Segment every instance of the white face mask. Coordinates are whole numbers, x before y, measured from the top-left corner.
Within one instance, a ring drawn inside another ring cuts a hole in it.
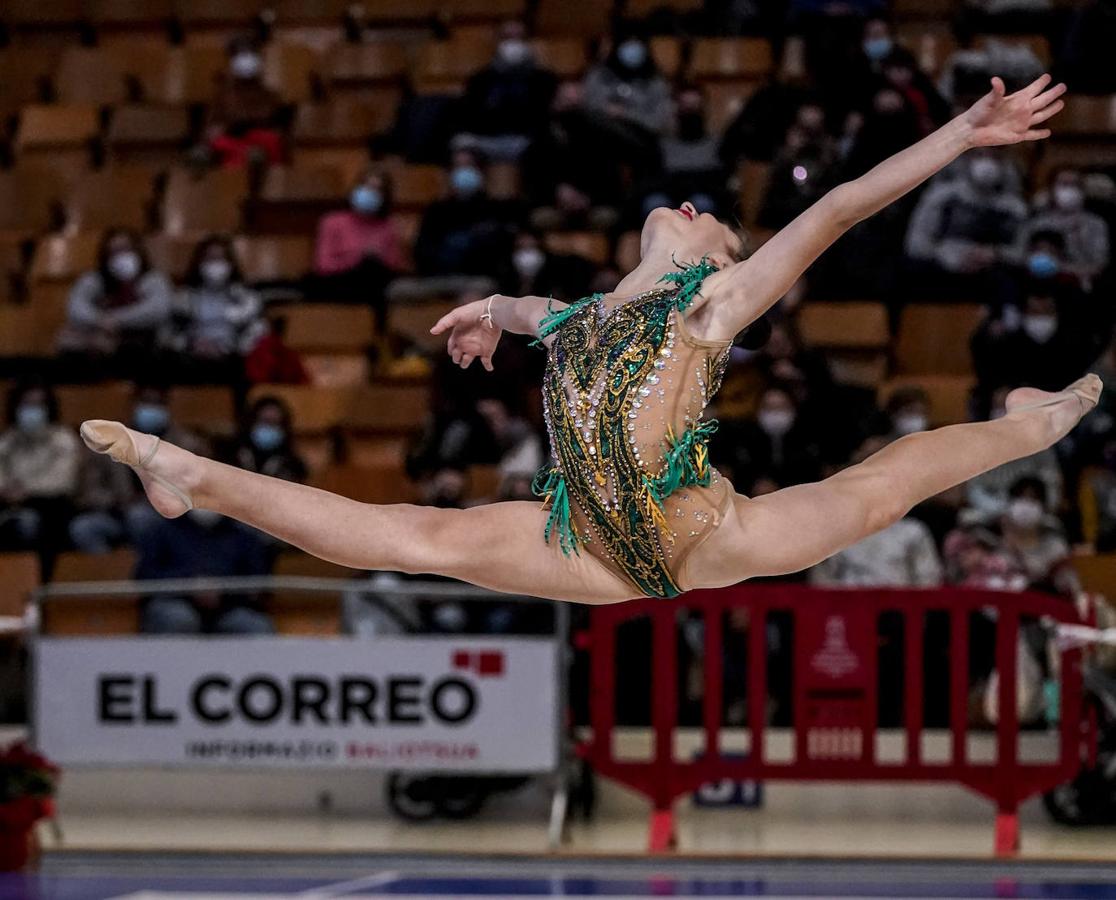
[[[1058,321],[1056,316],[1044,314],[1031,314],[1023,317],[1022,324],[1022,329],[1026,335],[1036,342],[1042,344],[1048,342],[1054,335],[1058,328]]]
[[[1053,187],[1052,197],[1055,208],[1066,211],[1075,211],[1081,209],[1084,204],[1084,191],[1080,186],[1071,184],[1064,184]]]
[[[111,255],[108,262],[108,270],[118,281],[132,281],[139,275],[142,263],[138,254],[133,251],[118,251]]]
[[[230,261],[222,259],[211,259],[201,263],[199,270],[202,281],[208,286],[217,287],[227,284],[231,276],[232,268]]]
[[[971,162],[970,171],[973,182],[983,187],[989,187],[999,182],[1001,175],[1001,166],[998,161],[989,157],[978,157]]]
[[[497,54],[499,61],[508,66],[518,66],[523,64],[531,58],[531,47],[524,39],[510,38],[500,42],[497,48]]]
[[[921,413],[904,413],[896,416],[893,422],[895,430],[899,435],[906,435],[924,431],[928,428],[929,424],[927,416]]]
[[[545,255],[542,250],[537,247],[522,247],[513,252],[513,264],[517,272],[523,277],[530,278],[537,274],[541,269],[545,261]]]
[[[1029,498],[1021,497],[1013,500],[1008,504],[1007,515],[1010,522],[1017,527],[1027,529],[1033,528],[1040,524],[1045,513],[1043,505],[1039,501]]]
[[[236,78],[245,79],[251,79],[258,76],[262,68],[262,61],[259,55],[250,51],[239,51],[230,59],[230,71]]]
[[[788,409],[763,409],[757,415],[757,423],[764,432],[773,436],[781,436],[787,433],[793,425],[795,420],[795,412]]]

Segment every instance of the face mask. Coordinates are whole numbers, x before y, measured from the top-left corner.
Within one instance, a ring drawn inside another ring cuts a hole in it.
[[[194,522],[204,528],[211,528],[216,525],[220,521],[222,517],[220,513],[207,509],[193,508],[187,513]]]
[[[1080,186],[1067,184],[1054,187],[1052,191],[1053,204],[1059,209],[1067,211],[1075,211],[1081,209],[1084,204],[1084,191]]]
[[[30,433],[39,431],[48,424],[49,419],[46,407],[40,404],[21,405],[16,412],[16,422],[21,431]]]
[[[162,405],[151,403],[141,403],[136,405],[133,414],[133,423],[138,431],[158,434],[165,431],[169,424],[170,419],[168,409]]]
[[[1058,260],[1053,256],[1046,252],[1036,252],[1029,255],[1027,262],[1028,269],[1033,276],[1040,278],[1047,278],[1056,274],[1060,268]]]
[[[1008,504],[1007,515],[1010,522],[1017,527],[1028,529],[1036,527],[1042,521],[1044,514],[1044,506],[1036,500],[1028,498],[1016,498]]]
[[[111,255],[108,264],[108,271],[119,281],[128,282],[133,280],[139,275],[142,263],[138,254],[133,251],[120,251]]]
[[[903,435],[913,434],[927,430],[929,424],[927,416],[921,413],[904,413],[896,416],[893,422],[895,430],[898,434]]]
[[[539,272],[545,261],[545,255],[542,250],[536,247],[524,247],[515,250],[513,254],[513,264],[517,272],[523,277],[530,278]]]
[[[1025,315],[1022,321],[1022,328],[1025,334],[1037,343],[1043,344],[1050,340],[1056,332],[1058,327],[1057,316],[1042,314]]]
[[[381,209],[383,202],[382,194],[378,189],[365,185],[361,185],[353,189],[350,195],[350,204],[356,212],[366,215],[373,215]]]
[[[531,46],[525,41],[514,37],[500,42],[497,48],[497,59],[506,66],[521,66],[531,58]]]
[[[795,414],[792,410],[784,409],[768,409],[759,411],[757,418],[757,422],[762,430],[766,433],[773,436],[781,436],[787,433],[795,422]]]
[[[451,177],[451,185],[458,194],[471,195],[476,193],[483,187],[483,176],[477,168],[472,166],[461,166],[453,170]]]
[[[996,160],[988,157],[979,157],[971,162],[970,171],[973,182],[982,187],[989,187],[999,183],[1001,176],[1001,166]]]
[[[235,54],[230,61],[230,70],[235,77],[241,79],[252,79],[258,76],[262,67],[262,61],[259,55],[250,51],[242,51]]]
[[[885,37],[878,37],[865,40],[862,45],[863,51],[868,58],[873,61],[878,61],[883,59],[891,52],[893,45],[892,39]]]
[[[640,68],[645,63],[647,56],[647,50],[643,43],[634,39],[630,39],[623,42],[617,49],[617,58],[624,67],[632,70]]]
[[[256,448],[262,451],[267,452],[277,449],[284,442],[285,436],[283,429],[278,426],[267,423],[260,423],[253,426],[250,436],[251,441]]]
[[[206,260],[201,264],[199,269],[202,280],[205,284],[215,287],[227,284],[232,274],[232,267],[229,261],[221,259]]]

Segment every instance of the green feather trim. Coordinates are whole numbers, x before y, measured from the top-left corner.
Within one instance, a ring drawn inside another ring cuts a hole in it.
[[[596,301],[600,295],[594,294],[573,302],[561,310],[552,309],[552,298],[548,299],[547,308],[548,314],[538,324],[538,338],[531,342],[530,346],[540,345],[543,339],[558,330],[564,322],[578,311],[587,303]]]
[[[680,271],[667,273],[661,277],[660,282],[670,282],[680,286],[674,302],[677,309],[684,311],[698,294],[705,278],[717,271],[718,267],[709,261],[707,257],[703,257],[698,263],[680,264],[672,258],[672,262],[679,267]]]
[[[678,438],[668,431],[668,449],[664,456],[664,464],[660,474],[650,481],[650,488],[656,500],[661,501],[679,488],[694,485],[709,486],[712,470],[708,462],[706,444],[708,437],[717,430],[718,422],[713,418],[688,429]]]
[[[571,550],[576,554],[581,555],[578,546],[579,538],[571,525],[569,497],[564,477],[557,467],[544,467],[536,473],[532,483],[532,490],[535,495],[544,497],[543,505],[550,501],[550,511],[544,531],[544,541],[549,544],[552,530],[557,525],[559,539],[559,545],[564,555],[568,556]]]

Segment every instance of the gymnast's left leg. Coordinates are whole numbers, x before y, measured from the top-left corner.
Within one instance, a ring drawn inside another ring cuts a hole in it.
[[[252,473],[199,456],[113,422],[93,421],[82,425],[82,436],[89,446],[135,468],[154,507],[165,516],[179,516],[192,506],[213,510],[260,529],[321,558],[358,569],[385,570],[445,575],[498,591],[554,599],[593,603],[615,602],[639,596],[639,591],[584,550],[578,555],[564,556],[556,545],[543,543],[543,531],[547,515],[538,502],[512,501],[461,509],[445,509],[409,504],[367,504],[304,485]]]
[[[753,577],[787,574],[805,569],[901,519],[913,506],[987,470],[1046,449],[1070,431],[1099,398],[1101,382],[1092,374],[1058,395],[1031,389],[1018,389],[1008,396],[1006,416],[993,421],[955,425],[902,437],[863,462],[820,482],[791,487],[752,500],[737,494],[723,522],[686,558],[682,581],[686,588],[726,586]]]

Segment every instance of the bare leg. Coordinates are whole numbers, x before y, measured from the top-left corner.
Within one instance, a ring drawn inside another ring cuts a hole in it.
[[[310,487],[252,473],[198,456],[164,441],[147,464],[137,470],[155,507],[165,515],[181,515],[186,509],[180,499],[152,476],[173,484],[197,507],[214,510],[262,530],[323,559],[359,569],[381,569],[445,575],[495,590],[553,599],[593,603],[615,602],[640,596],[637,590],[586,552],[566,558],[556,545],[543,542],[543,530],[547,515],[539,503],[524,501],[497,503],[460,510],[404,504],[366,504]],[[82,430],[89,445],[127,463],[147,458],[154,439],[113,424]]]
[[[753,500],[738,494],[725,522],[687,560],[687,587],[724,586],[752,577],[788,574],[811,566],[902,518],[914,505],[1008,461],[1032,455],[1052,445],[1072,429],[1084,412],[1095,404],[1100,391],[1100,380],[1090,375],[1076,385],[1082,396],[1066,395],[1061,402],[1033,405],[1061,396],[1028,389],[1009,394],[1008,414],[995,421],[954,425],[901,438],[868,459],[822,482],[795,486]]]

